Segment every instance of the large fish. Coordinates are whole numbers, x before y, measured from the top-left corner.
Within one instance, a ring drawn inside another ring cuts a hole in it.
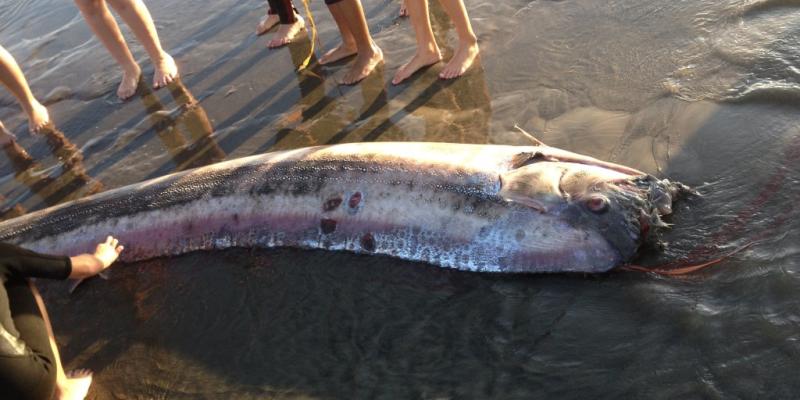
[[[126,248],[121,259],[131,261],[203,250],[253,246],[264,247],[286,246],[349,251],[368,254],[383,254],[462,270],[500,272],[602,272],[630,261],[655,227],[663,226],[660,217],[671,212],[672,198],[686,187],[653,177],[637,170],[547,146],[518,146],[429,143],[362,143],[304,148],[237,159],[134,184],[73,201],[0,223],[0,239],[42,252],[68,254],[88,252],[109,233],[117,236]]]

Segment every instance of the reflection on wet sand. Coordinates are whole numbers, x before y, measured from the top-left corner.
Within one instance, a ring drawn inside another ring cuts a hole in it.
[[[226,154],[219,146],[213,136],[214,129],[205,111],[200,105],[198,101],[179,78],[166,86],[178,107],[171,111],[166,109],[157,96],[148,88],[140,85],[141,94],[140,98],[143,104],[157,136],[170,156],[173,165],[157,168],[148,178],[156,177],[172,171],[180,171],[210,164],[223,160]]]
[[[83,163],[83,156],[76,146],[67,139],[62,132],[54,128],[45,129],[40,133],[45,139],[52,154],[60,163],[53,171],[35,159],[17,142],[16,138],[0,125],[0,145],[11,167],[11,171],[2,171],[6,173],[13,173],[15,180],[30,191],[12,199],[0,197],[0,221],[24,214],[27,209],[38,209],[103,191],[104,187],[100,181],[88,175]],[[34,195],[38,198],[38,202],[32,202],[28,200]]]
[[[424,122],[424,138],[403,138],[407,140],[418,140],[467,143],[489,143],[489,124],[491,117],[491,101],[483,67],[480,58],[477,58],[471,68],[462,76],[456,79],[444,81],[438,79],[430,85],[438,84],[445,87],[428,94],[424,91],[419,95],[424,102],[418,109],[414,110],[414,115],[422,118]],[[437,3],[430,6],[431,24],[436,42],[442,44],[441,49],[445,60],[451,59],[454,51],[451,45],[447,45],[449,33],[455,29],[445,10]],[[425,71],[421,81],[430,81],[439,75],[432,69]]]
[[[380,140],[427,141],[464,143],[488,143],[490,135],[489,127],[492,114],[488,89],[484,76],[484,70],[478,60],[465,75],[457,79],[444,81],[439,79],[434,70],[429,70],[422,76],[411,78],[412,84],[403,95],[395,101],[403,105],[402,110],[392,116],[392,119],[403,119],[403,127],[395,132],[400,136],[386,135]],[[375,140],[379,133],[371,132],[364,140]]]
[[[296,105],[283,114],[277,124],[277,132],[272,139],[258,148],[258,152],[324,144],[365,141],[432,141],[474,143],[487,143],[489,139],[489,124],[491,117],[490,97],[482,65],[479,59],[464,76],[453,80],[441,80],[433,69],[424,70],[409,79],[402,85],[388,92],[383,64],[355,87],[343,88],[336,85],[330,94],[325,91],[325,70],[312,57],[310,69],[296,72],[301,97]],[[435,7],[433,22],[435,34],[442,42],[452,28],[449,19],[441,8]],[[310,43],[307,39],[288,45],[294,66],[299,66],[308,54]],[[360,103],[358,108],[351,106]]]

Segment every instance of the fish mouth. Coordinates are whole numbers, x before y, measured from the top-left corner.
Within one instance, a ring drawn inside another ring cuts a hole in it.
[[[665,179],[658,179],[650,175],[644,175],[627,180],[616,185],[623,194],[623,201],[629,204],[630,210],[634,224],[638,227],[641,242],[646,242],[659,231],[670,226],[662,218],[672,214],[674,202],[680,198],[690,194],[697,195],[697,192],[685,185]]]

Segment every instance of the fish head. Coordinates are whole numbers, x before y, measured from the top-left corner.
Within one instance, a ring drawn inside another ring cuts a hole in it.
[[[561,161],[553,159],[544,159],[519,167],[501,175],[501,197],[529,208],[560,223],[559,229],[553,229],[556,237],[551,243],[556,246],[563,246],[560,254],[566,254],[564,263],[595,263],[595,265],[570,266],[566,269],[593,272],[604,271],[632,259],[640,247],[660,229],[667,226],[660,218],[672,212],[672,203],[678,194],[689,189],[682,185],[665,179],[660,180],[648,174],[610,163],[596,162]]]

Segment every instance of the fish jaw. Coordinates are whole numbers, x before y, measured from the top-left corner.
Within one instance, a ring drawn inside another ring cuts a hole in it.
[[[553,273],[560,272],[597,273],[608,271],[623,261],[620,254],[599,232],[572,225],[566,216],[556,209],[544,214],[523,205],[515,204],[516,211],[510,212],[507,218],[497,223],[495,228],[486,230],[491,233],[473,241],[492,240],[494,246],[504,254],[498,258],[500,272],[519,273]]]

